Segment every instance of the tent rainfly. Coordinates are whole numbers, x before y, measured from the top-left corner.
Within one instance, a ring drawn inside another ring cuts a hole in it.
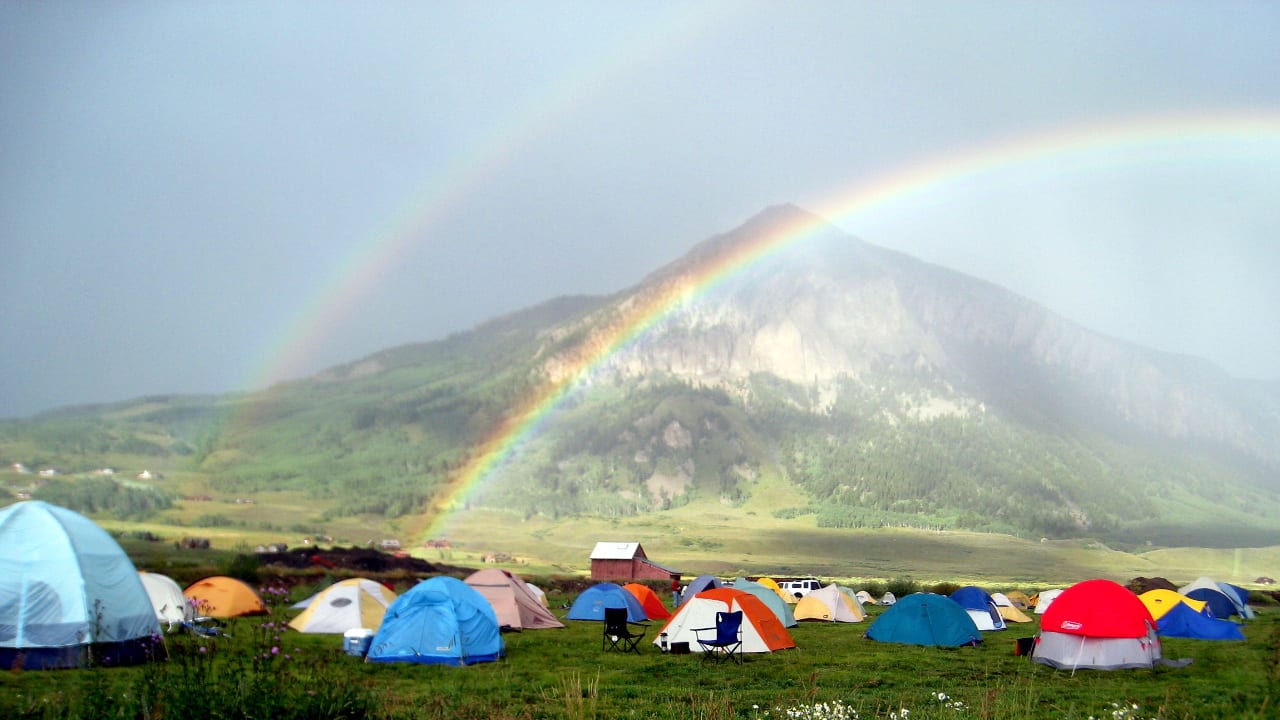
[[[116,541],[92,520],[71,510],[39,501],[24,501],[0,509],[0,668],[47,669],[80,667],[88,661],[90,653],[99,665],[121,665],[145,662],[158,650],[151,640],[161,634],[156,613],[134,565]]]
[[[508,630],[563,628],[563,624],[540,602],[539,598],[522,579],[505,570],[489,568],[477,571],[466,578],[464,582],[481,594],[493,606],[500,628]]]

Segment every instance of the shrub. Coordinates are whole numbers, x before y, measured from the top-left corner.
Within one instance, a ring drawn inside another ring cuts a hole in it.
[[[920,586],[915,580],[909,577],[891,579],[887,584],[887,591],[893,593],[895,597],[900,598],[920,591]]]
[[[221,568],[221,574],[252,584],[259,582],[259,570],[261,566],[260,560],[256,556],[245,554],[237,554],[225,563]]]
[[[954,583],[948,582],[940,582],[927,589],[927,591],[933,593],[941,595],[948,596],[960,588],[960,586]]]

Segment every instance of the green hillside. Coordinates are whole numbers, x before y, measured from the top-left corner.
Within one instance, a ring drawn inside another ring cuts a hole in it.
[[[1086,428],[1045,429],[975,409],[932,415],[926,410],[937,397],[899,380],[875,391],[850,384],[833,406],[821,408],[807,389],[760,373],[738,392],[692,386],[675,378],[604,383],[570,394],[542,427],[468,497],[472,506],[498,508],[523,520],[563,521],[581,517],[636,518],[685,507],[753,507],[756,516],[832,529],[916,528],[929,530],[994,532],[1029,539],[1097,538],[1118,547],[1179,546],[1234,547],[1280,545],[1280,506],[1270,468],[1158,441],[1124,442]],[[307,516],[271,520],[270,528],[318,526],[360,518],[421,528],[420,516],[481,440],[538,381],[530,346],[539,342],[538,324],[509,319],[466,335],[383,353],[314,379],[284,384],[261,393],[212,398],[162,397],[109,406],[80,408],[0,425],[0,450],[6,465],[58,469],[58,478],[4,473],[8,488],[130,518],[137,502],[157,517],[255,528],[255,521],[225,511],[190,513],[182,497],[259,498],[281,493],[306,500]],[[131,500],[77,501],[66,482],[121,483],[93,473],[109,466],[134,489]],[[758,478],[779,477],[786,498],[759,503]],[[170,504],[141,499],[141,489],[156,489]],[[137,480],[143,469],[162,479]]]

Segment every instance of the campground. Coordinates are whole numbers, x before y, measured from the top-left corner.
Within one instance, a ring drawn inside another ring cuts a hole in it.
[[[661,623],[653,622],[639,654],[602,651],[601,623],[569,620],[565,628],[505,633],[506,659],[464,667],[366,663],[344,652],[342,636],[302,634],[283,628],[283,621],[297,613],[281,601],[269,616],[230,619],[222,637],[204,638],[180,632],[166,636],[169,661],[135,667],[0,673],[0,718],[368,717],[373,718],[845,718],[1127,718],[1275,718],[1280,697],[1280,605],[1257,605],[1258,617],[1245,624],[1245,643],[1164,638],[1164,657],[1193,659],[1188,667],[1141,670],[1067,672],[1040,665],[1014,654],[1015,640],[1036,634],[1039,620],[987,634],[978,647],[940,648],[874,642],[862,636],[884,607],[867,606],[869,617],[861,623],[803,622],[790,630],[797,649],[747,656],[743,665],[703,663],[699,655],[666,655],[651,643]],[[562,620],[575,594],[549,584],[548,604]]]

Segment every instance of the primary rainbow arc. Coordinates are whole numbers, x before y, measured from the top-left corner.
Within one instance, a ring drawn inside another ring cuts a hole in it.
[[[694,301],[723,280],[830,225],[842,225],[866,213],[907,198],[937,192],[993,171],[1031,163],[1063,162],[1122,148],[1167,148],[1172,158],[1185,149],[1203,145],[1272,143],[1280,150],[1280,112],[1238,112],[1206,115],[1141,117],[1056,129],[935,157],[855,186],[820,205],[816,214],[803,221],[788,223],[698,267],[662,291],[633,296],[618,318],[596,334],[591,344],[580,348],[558,380],[545,383],[537,392],[510,412],[476,447],[469,461],[457,471],[434,502],[427,533],[440,534],[450,512],[499,465],[544,425],[564,399],[605,360],[643,335],[681,303]]]

